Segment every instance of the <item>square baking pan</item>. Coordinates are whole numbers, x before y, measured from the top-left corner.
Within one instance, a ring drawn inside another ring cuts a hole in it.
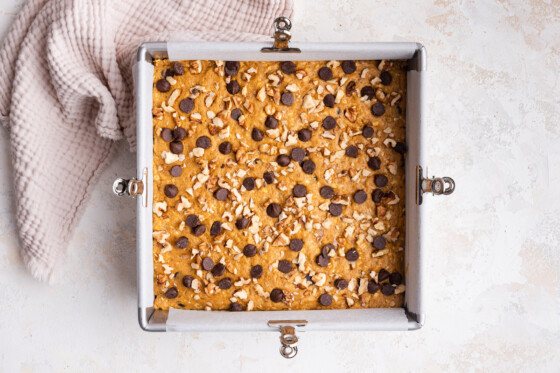
[[[295,349],[296,331],[363,330],[414,330],[422,327],[425,317],[423,294],[425,290],[424,274],[423,225],[425,207],[421,207],[424,193],[449,194],[455,189],[452,178],[425,178],[423,174],[425,144],[423,135],[426,124],[426,113],[425,108],[426,50],[421,44],[409,42],[369,43],[294,43],[288,47],[287,41],[282,45],[275,44],[276,50],[268,43],[240,42],[164,42],[143,43],[138,49],[137,66],[135,74],[137,129],[137,174],[135,179],[117,179],[113,187],[115,194],[137,196],[137,255],[138,307],[139,323],[142,329],[151,331],[282,331],[281,344]],[[163,311],[154,309],[152,221],[153,179],[152,161],[153,149],[152,97],[154,66],[152,61],[157,58],[167,58],[173,61],[188,60],[293,61],[342,60],[408,60],[406,116],[406,142],[408,150],[405,160],[406,193],[405,274],[406,289],[404,307],[383,309],[313,310],[233,312],[172,309]]]

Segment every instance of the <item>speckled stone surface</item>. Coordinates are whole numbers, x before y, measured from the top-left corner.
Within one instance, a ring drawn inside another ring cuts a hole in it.
[[[109,189],[114,178],[133,174],[136,157],[128,152],[124,143],[97,185],[60,270],[61,275],[56,287],[38,283],[27,274],[18,255],[7,131],[0,129],[0,287],[0,371],[126,371],[181,370],[204,371],[409,371],[522,371],[557,372],[560,368],[560,200],[558,193],[560,182],[560,4],[556,1],[431,1],[419,2],[307,0],[297,1],[293,32],[295,41],[387,41],[407,39],[421,42],[427,46],[429,70],[428,101],[429,116],[427,162],[430,174],[454,176],[458,190],[450,197],[427,197],[425,205],[429,229],[426,303],[428,309],[425,327],[417,332],[342,332],[301,334],[299,356],[291,362],[278,356],[278,335],[274,333],[227,333],[149,334],[141,331],[136,322],[135,237],[134,204],[130,200],[114,198]],[[6,0],[0,4],[0,35],[4,35],[22,1]]]

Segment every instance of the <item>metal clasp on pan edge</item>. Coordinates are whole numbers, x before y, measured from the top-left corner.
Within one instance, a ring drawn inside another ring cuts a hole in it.
[[[446,177],[436,178],[434,175],[431,179],[423,176],[423,170],[422,166],[418,165],[417,168],[417,204],[421,205],[423,201],[423,193],[432,193],[432,195],[449,195],[453,193],[455,189],[455,181],[450,177]]]
[[[285,17],[278,17],[274,22],[274,26],[275,32],[273,36],[275,41],[273,47],[262,48],[260,52],[267,53],[275,52],[290,53],[301,53],[301,50],[298,48],[290,48],[288,44],[291,38],[291,34],[290,32],[291,26],[291,22],[289,18]]]
[[[124,196],[128,196],[135,197],[139,195],[142,196],[142,203],[144,207],[147,207],[147,177],[148,171],[145,167],[142,174],[142,179],[138,180],[134,178],[130,179],[119,178],[114,181],[113,186],[113,193],[119,197]]]
[[[280,341],[281,342],[280,351],[281,356],[287,359],[290,359],[296,356],[298,352],[298,348],[295,344],[298,342],[298,338],[296,335],[296,328],[301,331],[306,326],[307,322],[306,320],[272,320],[268,322],[268,326],[273,328],[277,328],[281,332]]]

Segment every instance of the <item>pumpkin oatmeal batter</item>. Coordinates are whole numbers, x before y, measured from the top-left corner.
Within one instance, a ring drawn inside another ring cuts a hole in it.
[[[402,307],[404,299],[404,187],[406,64],[398,61],[340,61],[290,62],[180,61],[156,60],[153,93],[154,166],[153,236],[155,309],[173,308],[239,311],[243,310],[330,309],[388,307]]]

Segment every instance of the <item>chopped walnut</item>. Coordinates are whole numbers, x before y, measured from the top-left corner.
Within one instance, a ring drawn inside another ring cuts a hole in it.
[[[216,95],[213,91],[209,91],[205,98],[205,106],[208,108],[212,105],[216,97]]]
[[[282,233],[273,241],[272,245],[275,246],[285,246],[289,244],[290,240],[284,233]]]
[[[202,64],[200,60],[194,60],[196,61],[191,61],[189,65],[189,72],[192,74],[197,74],[201,73],[202,69]]]
[[[241,149],[238,149],[235,155],[235,158],[238,164],[240,164],[244,163],[248,160],[248,156],[244,148],[239,148]]]
[[[357,110],[355,106],[345,109],[344,114],[345,117],[351,122],[355,122],[357,118]]]
[[[162,213],[167,211],[167,204],[164,200],[163,202],[155,202],[153,205],[153,213],[160,217],[164,214]]]

